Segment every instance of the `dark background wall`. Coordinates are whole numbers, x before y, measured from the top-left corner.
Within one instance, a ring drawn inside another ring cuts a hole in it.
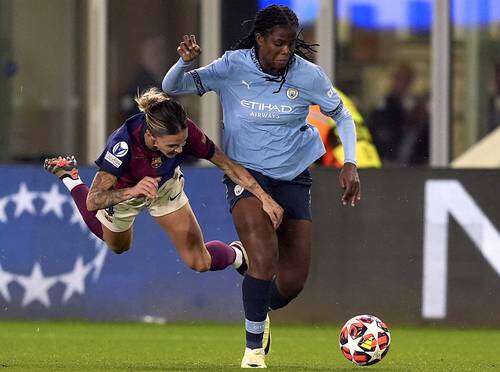
[[[470,171],[390,169],[381,171],[361,171],[362,189],[362,202],[355,208],[341,206],[337,175],[328,170],[315,170],[314,175],[313,200],[314,224],[314,251],[310,277],[303,295],[285,311],[274,317],[285,320],[322,321],[334,320],[340,321],[358,313],[373,313],[393,323],[418,323],[434,321],[458,325],[477,324],[485,325],[500,324],[500,281],[496,273],[454,218],[449,218],[448,234],[447,315],[445,319],[435,320],[422,318],[422,292],[425,183],[431,180],[458,180],[477,205],[495,226],[500,226],[500,175],[498,171]],[[500,251],[500,233],[496,241]]]

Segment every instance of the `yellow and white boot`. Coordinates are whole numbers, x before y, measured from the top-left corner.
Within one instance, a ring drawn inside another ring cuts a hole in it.
[[[245,352],[241,364],[241,368],[267,368],[265,361],[265,353],[264,348],[259,348],[255,349],[245,348]]]
[[[263,334],[263,347],[265,355],[268,355],[270,351],[271,343],[270,321],[269,315],[267,315],[266,318],[265,322],[265,326]]]

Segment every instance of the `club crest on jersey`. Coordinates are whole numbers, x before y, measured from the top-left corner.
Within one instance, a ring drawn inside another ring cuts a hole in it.
[[[155,157],[153,158],[152,158],[151,162],[151,166],[154,168],[158,168],[162,165],[162,161],[161,157]]]
[[[244,189],[242,186],[237,184],[234,188],[234,194],[237,196],[241,195],[243,193]]]
[[[287,96],[290,100],[292,100],[296,99],[299,95],[299,91],[297,89],[293,88],[288,88],[286,92]]]
[[[121,141],[113,146],[112,152],[113,154],[114,155],[118,157],[122,157],[126,155],[128,151],[128,145],[125,141]]]

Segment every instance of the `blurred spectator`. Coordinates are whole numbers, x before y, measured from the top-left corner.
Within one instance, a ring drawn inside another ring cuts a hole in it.
[[[344,157],[342,144],[339,138],[337,128],[333,119],[321,113],[319,106],[311,106],[306,120],[317,128],[319,132],[326,149],[325,155],[320,159],[319,163],[324,166],[339,168],[343,167],[343,161]],[[358,168],[380,168],[382,164],[379,157],[376,147],[372,144],[372,138],[369,130],[364,124],[364,119],[357,109],[353,102],[337,88],[336,89],[345,106],[350,112],[356,125],[357,141],[356,149],[357,157],[357,164]]]
[[[414,97],[411,93],[411,88],[415,78],[413,68],[406,64],[400,64],[396,68],[392,76],[390,91],[383,99],[380,105],[374,109],[369,118],[369,126],[373,135],[373,140],[384,162],[399,165],[407,165],[426,164],[428,157],[428,128],[429,118],[426,97]]]
[[[123,117],[127,118],[139,112],[138,108],[134,101],[135,96],[144,91],[152,87],[156,87],[161,89],[161,84],[165,71],[165,66],[167,66],[166,41],[163,36],[154,36],[145,41],[141,48],[140,63],[132,81],[127,90],[122,96],[120,100],[120,109]]]
[[[416,97],[414,106],[409,111],[403,127],[403,134],[398,153],[397,164],[402,166],[419,165],[424,165],[428,164],[429,156],[429,112],[428,103],[429,101],[427,96]]]
[[[490,132],[497,128],[500,124],[500,62],[496,63],[494,67],[493,90],[490,97],[489,104],[489,115],[488,126],[487,130]]]

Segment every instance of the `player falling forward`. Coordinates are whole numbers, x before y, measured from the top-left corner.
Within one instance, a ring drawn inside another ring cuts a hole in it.
[[[187,116],[182,106],[155,88],[149,90],[135,100],[142,112],[130,118],[108,138],[106,148],[96,162],[99,169],[89,190],[79,177],[75,157],[61,157],[45,160],[44,168],[59,177],[70,192],[86,224],[95,235],[106,242],[109,248],[116,253],[123,253],[131,247],[134,218],[145,208],[170,237],[184,263],[192,269],[200,272],[221,270],[232,264],[242,275],[247,268],[246,254],[238,241],[228,245],[220,241],[211,241],[204,244],[203,235],[183,189],[184,179],[179,166],[188,155],[208,160],[224,171],[226,175],[252,192],[262,203],[262,208],[277,229],[281,221],[283,210],[260,186],[244,168],[232,162]]]

